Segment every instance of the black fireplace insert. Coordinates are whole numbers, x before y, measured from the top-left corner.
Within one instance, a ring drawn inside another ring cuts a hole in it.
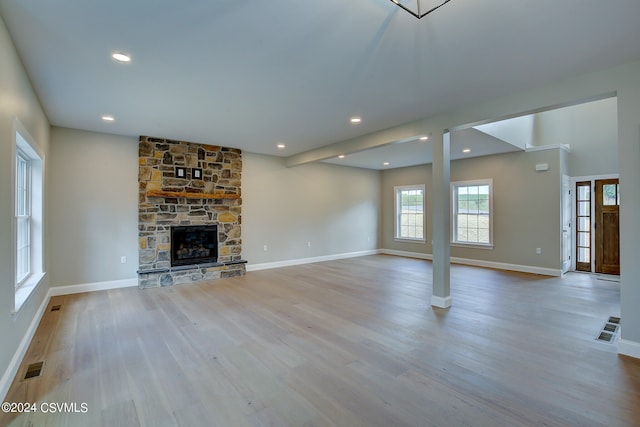
[[[218,238],[217,225],[193,225],[189,226],[171,226],[171,266],[190,265],[197,264],[216,263],[218,256]]]

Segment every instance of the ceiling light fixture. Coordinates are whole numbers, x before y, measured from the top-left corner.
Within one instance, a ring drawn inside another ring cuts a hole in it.
[[[120,52],[116,52],[112,54],[112,58],[118,62],[123,63],[127,63],[131,61],[131,57],[127,54]]]
[[[100,118],[104,121],[107,122],[111,122],[115,121],[114,117],[110,115],[104,115]]]
[[[465,153],[470,153],[471,151],[471,149],[470,148],[466,148],[462,150],[464,154]]]
[[[339,155],[338,158],[341,159],[345,158],[345,155]]]
[[[428,136],[423,136],[419,138],[419,140],[424,141],[428,140]]]
[[[387,162],[384,162],[383,165],[385,166],[387,166],[391,163]]]
[[[358,124],[362,122],[362,121],[361,117],[353,117],[349,119],[352,124]]]
[[[282,149],[286,148],[286,145],[283,143],[278,143],[277,146],[278,149]]]
[[[395,4],[417,18],[420,19],[441,7],[447,3],[452,0],[390,0]]]

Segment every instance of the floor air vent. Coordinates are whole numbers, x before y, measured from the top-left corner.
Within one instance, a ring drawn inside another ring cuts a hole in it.
[[[614,336],[612,333],[602,331],[596,339],[600,341],[611,342]]]
[[[614,341],[615,336],[619,329],[620,325],[620,317],[610,316],[603,326],[596,339],[598,341],[610,343]]]
[[[28,365],[24,378],[24,380],[41,376],[44,363],[44,361],[41,361]]]
[[[60,311],[61,307],[61,305],[53,305],[50,311]]]

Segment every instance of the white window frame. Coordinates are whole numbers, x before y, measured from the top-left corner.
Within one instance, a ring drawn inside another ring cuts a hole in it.
[[[15,188],[16,196],[16,210],[15,214],[16,220],[16,267],[15,288],[17,289],[27,282],[32,272],[31,268],[32,250],[31,225],[32,221],[31,214],[32,195],[31,180],[32,178],[31,165],[32,160],[20,147],[16,147],[16,184]],[[24,161],[24,178],[19,180],[20,164]],[[21,233],[21,227],[25,230]],[[20,199],[24,199],[23,203]]]
[[[415,185],[394,186],[394,239],[397,241],[413,242],[422,243],[426,242],[426,193],[424,184]],[[403,236],[401,232],[402,221],[401,220],[401,212],[400,208],[401,204],[401,195],[403,191],[422,191],[422,209],[423,217],[422,226],[423,234],[422,238],[415,238],[407,236]]]
[[[494,245],[493,232],[494,227],[493,222],[494,211],[493,206],[493,179],[481,179],[479,180],[459,181],[451,182],[451,245],[454,246],[473,247],[487,249],[493,249]],[[457,234],[458,226],[457,222],[458,218],[458,196],[458,189],[462,187],[477,186],[480,185],[487,185],[489,188],[489,226],[489,242],[487,243],[467,241],[459,240]]]
[[[18,312],[45,277],[44,264],[44,191],[45,159],[44,154],[24,126],[15,118],[13,127],[12,174],[12,206],[14,214],[13,230],[14,270],[14,313]],[[29,160],[29,169],[28,176],[29,186],[28,190],[29,218],[29,274],[19,280],[17,276],[18,266],[18,234],[17,185],[17,153]]]

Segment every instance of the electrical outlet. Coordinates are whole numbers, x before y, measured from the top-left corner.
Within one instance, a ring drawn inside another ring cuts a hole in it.
[[[127,261],[126,256],[121,256],[120,259],[121,264],[125,264]]]
[[[541,248],[536,248],[536,254],[541,254],[542,250]]]
[[[263,251],[266,251],[264,252],[268,251],[268,246],[265,244],[263,247]]]
[[[311,245],[311,241],[308,241],[307,244],[307,245],[310,249]]]

